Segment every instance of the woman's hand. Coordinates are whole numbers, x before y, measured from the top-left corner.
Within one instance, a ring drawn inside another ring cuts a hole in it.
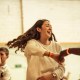
[[[68,55],[66,52],[66,50],[64,50],[60,52],[60,54],[58,58],[60,62],[64,62],[65,61],[64,57]]]
[[[64,57],[61,57],[60,54],[54,54],[54,57],[53,57],[55,61],[56,61],[60,64],[61,64],[65,61]]]

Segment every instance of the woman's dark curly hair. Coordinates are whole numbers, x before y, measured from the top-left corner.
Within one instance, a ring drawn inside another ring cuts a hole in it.
[[[15,52],[19,50],[24,51],[24,49],[26,45],[29,40],[34,39],[38,40],[40,38],[40,34],[39,33],[36,29],[38,26],[40,29],[45,21],[50,21],[46,19],[42,19],[40,20],[39,20],[27,31],[23,34],[19,36],[11,41],[8,42],[7,45],[9,48],[16,48],[17,46],[17,50]],[[50,40],[54,39],[52,37],[53,35],[55,42],[56,40],[55,36],[52,32],[52,36],[48,39]]]

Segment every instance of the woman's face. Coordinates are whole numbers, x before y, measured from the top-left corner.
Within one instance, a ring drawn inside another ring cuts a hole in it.
[[[52,31],[52,27],[49,21],[45,21],[42,26],[42,27],[37,29],[38,31],[39,33],[40,31],[40,37],[48,39],[51,37]]]

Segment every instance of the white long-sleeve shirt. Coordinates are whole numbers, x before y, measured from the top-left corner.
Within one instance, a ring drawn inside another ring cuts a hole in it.
[[[9,67],[5,64],[4,66],[0,66],[0,80],[11,80],[11,76]]]
[[[36,40],[33,39],[29,41],[28,42],[25,48],[25,55],[27,59],[28,63],[27,61],[28,64],[27,69],[27,79],[25,80],[37,80],[37,78],[46,74],[49,73],[53,72],[57,74],[57,76],[58,80],[60,80],[60,77],[61,79],[64,73],[64,66],[59,64],[60,63],[58,63],[53,59],[49,57],[45,56],[43,56],[43,55],[45,51],[54,52],[52,53],[56,54],[60,53],[61,49],[60,45],[55,42],[54,41],[49,44],[51,45],[45,45]]]

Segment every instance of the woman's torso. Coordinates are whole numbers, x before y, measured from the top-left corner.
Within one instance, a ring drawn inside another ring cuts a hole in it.
[[[25,55],[27,58],[28,63],[27,74],[27,80],[36,80],[37,78],[50,72],[53,72],[55,68],[57,68],[59,65],[55,60],[49,57],[46,56],[42,57],[44,56],[35,55],[38,54],[38,50],[37,53],[33,55],[33,52],[32,54],[28,52],[30,51],[27,49],[27,46],[25,49]],[[34,47],[30,49],[33,50],[31,49],[36,48],[35,50],[37,50],[39,48],[41,50],[43,50],[55,53],[56,54],[60,52],[61,48],[59,45],[54,42],[50,42],[52,43],[49,45],[44,45],[38,41],[34,40],[29,41],[31,42],[29,43],[34,44],[37,46],[32,46]],[[27,45],[29,45],[28,43]],[[29,55],[30,54],[32,55]]]

